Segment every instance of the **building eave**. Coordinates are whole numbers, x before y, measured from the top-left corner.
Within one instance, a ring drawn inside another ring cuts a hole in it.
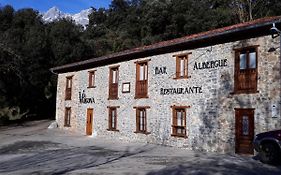
[[[281,16],[273,17],[264,18],[253,21],[238,24],[217,29],[188,36],[166,41],[161,42],[146,46],[123,51],[104,56],[99,57],[60,66],[49,69],[55,73],[62,73],[81,70],[111,64],[145,57],[162,54],[180,51],[185,50],[193,49],[215,45],[215,44],[219,44],[257,37],[261,36],[270,35],[270,28],[272,27],[272,23],[275,23],[277,27],[281,27]]]

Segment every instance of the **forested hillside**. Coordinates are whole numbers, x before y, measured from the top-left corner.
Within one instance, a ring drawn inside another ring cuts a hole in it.
[[[36,9],[21,9],[16,11],[10,6],[0,6],[0,120],[24,117],[36,119],[54,117],[55,109],[56,76],[49,71],[49,68],[110,53],[158,42],[213,29],[237,23],[244,22],[267,16],[275,16],[281,14],[281,1],[277,0],[133,0],[129,1],[123,0],[113,0],[109,9],[94,9],[92,14],[89,15],[90,22],[85,31],[82,26],[78,26],[72,21],[68,19],[64,19],[50,23],[43,22],[42,17]]]

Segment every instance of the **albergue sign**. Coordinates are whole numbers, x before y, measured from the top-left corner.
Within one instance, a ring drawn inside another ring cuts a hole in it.
[[[220,67],[226,67],[227,65],[227,59],[222,59],[220,60],[209,61],[203,62],[195,62],[193,70],[204,69],[208,69]]]

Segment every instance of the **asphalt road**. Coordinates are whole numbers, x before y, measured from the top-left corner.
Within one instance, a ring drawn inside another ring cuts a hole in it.
[[[251,157],[235,155],[195,152],[177,148],[150,144],[132,143],[123,143],[117,140],[107,140],[99,137],[95,138],[77,134],[57,129],[46,129],[52,121],[38,121],[34,122],[30,122],[20,126],[0,127],[0,174],[76,174],[87,174],[108,175],[115,174],[136,175],[140,174],[153,175],[159,174],[168,175],[181,175],[185,174],[200,175],[281,175],[281,166],[272,166],[263,164]]]

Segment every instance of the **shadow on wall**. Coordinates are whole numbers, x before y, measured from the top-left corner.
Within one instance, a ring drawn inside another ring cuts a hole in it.
[[[234,77],[227,71],[221,72],[215,69],[209,71],[208,80],[212,84],[209,88],[207,84],[205,87],[211,95],[200,101],[201,111],[198,118],[200,123],[199,132],[197,136],[192,143],[192,147],[197,150],[214,149],[211,151],[226,152],[233,151],[235,144],[235,108],[259,108],[259,113],[256,109],[255,116],[256,123],[265,123],[264,127],[262,125],[258,128],[266,128],[267,130],[274,129],[271,125],[271,105],[272,97],[280,95],[280,87],[275,89],[278,91],[272,90],[271,83],[261,82],[261,80],[271,76],[268,70],[263,70],[263,74],[258,74],[258,87],[263,89],[263,94],[256,94],[258,95],[249,94],[237,95],[233,95],[234,87]],[[279,65],[273,65],[273,73],[272,82],[280,81],[279,70],[275,67]],[[243,41],[241,45],[247,45]],[[264,120],[264,122],[259,122],[260,120]],[[267,68],[259,66],[263,69]],[[275,93],[275,95],[269,94],[271,93]],[[280,127],[281,125],[281,118],[280,120]]]
[[[211,87],[206,87],[209,91],[210,96],[200,101],[201,111],[198,118],[200,124],[198,136],[194,140],[191,146],[197,150],[204,151],[209,151],[226,152],[233,151],[233,147],[228,146],[235,142],[234,141],[233,138],[235,134],[234,129],[235,125],[234,106],[233,104],[238,104],[238,106],[248,106],[250,103],[250,101],[246,102],[241,101],[236,97],[230,96],[230,93],[233,92],[233,79],[230,74],[226,71],[221,73],[217,70],[214,69],[209,72],[210,77],[208,81],[210,81]],[[229,113],[222,115],[224,110]],[[230,113],[228,111],[234,111]]]

